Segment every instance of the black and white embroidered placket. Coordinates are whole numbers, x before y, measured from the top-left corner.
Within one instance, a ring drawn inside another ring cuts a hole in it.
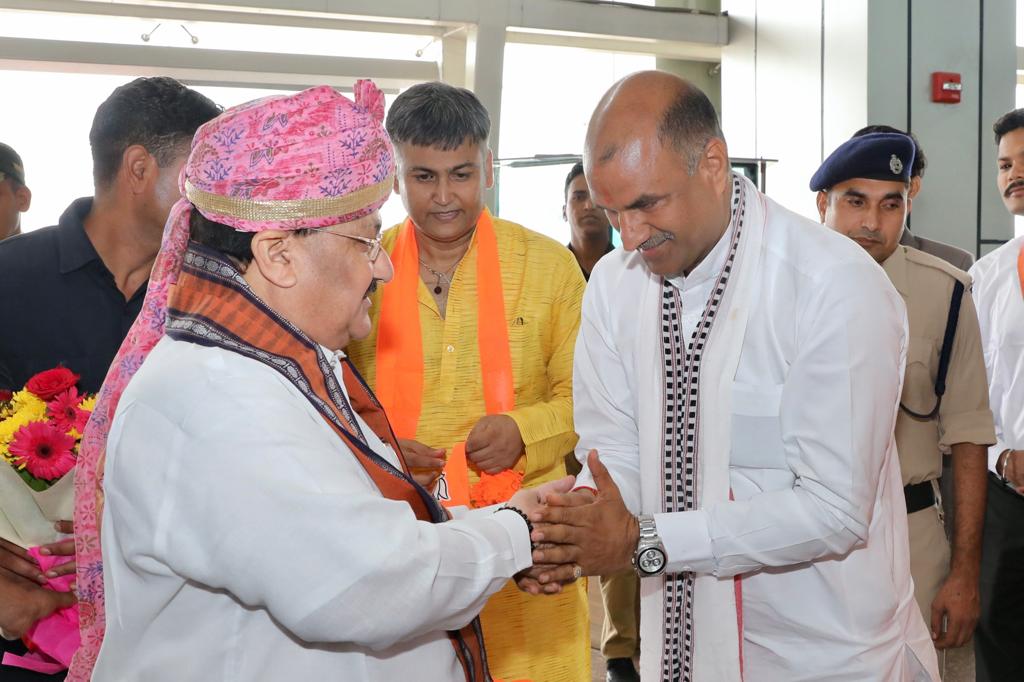
[[[733,230],[726,262],[716,280],[702,315],[688,344],[682,338],[680,290],[667,280],[663,280],[662,322],[665,402],[663,436],[664,512],[694,511],[699,506],[699,461],[697,447],[699,435],[699,382],[701,361],[717,311],[722,299],[733,267],[744,216],[744,187],[738,177],[734,177],[732,199]],[[693,682],[694,627],[693,612],[695,576],[691,573],[665,575],[662,682]]]

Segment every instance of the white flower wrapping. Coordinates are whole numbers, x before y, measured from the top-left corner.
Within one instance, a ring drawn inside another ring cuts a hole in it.
[[[72,519],[74,507],[74,468],[47,490],[40,492],[31,489],[9,463],[0,461],[0,537],[25,548],[53,542],[65,537],[54,528],[55,521]]]

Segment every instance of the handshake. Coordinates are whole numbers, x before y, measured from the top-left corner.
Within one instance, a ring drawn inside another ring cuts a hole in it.
[[[583,576],[608,575],[630,569],[632,556],[640,538],[637,519],[625,506],[617,486],[600,460],[596,450],[590,450],[587,463],[597,489],[596,493],[589,489],[572,490],[575,479],[571,476],[517,492],[507,503],[525,512],[533,526],[531,537],[533,566],[514,576],[520,590],[533,594],[556,594],[566,585]]]

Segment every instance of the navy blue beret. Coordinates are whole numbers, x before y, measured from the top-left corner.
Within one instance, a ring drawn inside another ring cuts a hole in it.
[[[841,145],[828,156],[811,178],[810,187],[812,191],[827,190],[840,183],[853,178],[908,182],[915,154],[915,146],[911,138],[903,134],[889,133],[872,133],[852,138]]]

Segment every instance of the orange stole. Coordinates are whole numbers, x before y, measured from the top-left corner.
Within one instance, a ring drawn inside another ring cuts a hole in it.
[[[1024,295],[1024,246],[1023,244],[1018,254],[1017,266],[1018,270],[1018,274],[1022,295]]]
[[[424,364],[417,292],[420,281],[418,247],[413,222],[409,218],[399,230],[391,257],[395,273],[392,282],[383,288],[376,346],[377,378],[377,394],[400,438],[415,439],[422,406]],[[514,382],[496,237],[490,212],[485,208],[477,220],[475,238],[477,248],[478,340],[485,408],[488,415],[505,413],[515,407]],[[483,506],[507,500],[520,486],[523,474],[510,469],[493,476],[480,471],[480,482],[468,489],[464,441],[450,447],[444,475],[448,499],[442,502],[449,506],[469,503],[473,506]]]
[[[398,457],[402,473],[395,472],[390,466],[379,462],[380,458],[356,434],[361,433],[358,425],[335,404],[328,389],[327,377],[320,366],[317,348],[309,338],[292,333],[274,316],[251,299],[218,280],[195,275],[186,268],[182,271],[169,299],[169,309],[176,315],[198,315],[232,332],[245,344],[292,360],[299,366],[314,392],[325,406],[344,424],[344,429],[323,414],[325,420],[344,442],[369,475],[385,498],[407,502],[418,520],[437,523],[451,517],[429,499],[429,495],[408,476],[408,468],[384,410],[349,360],[345,358],[342,363],[342,376],[352,408],[383,441],[392,447]],[[447,632],[466,676],[466,682],[490,682],[479,619],[475,619],[461,630]]]

